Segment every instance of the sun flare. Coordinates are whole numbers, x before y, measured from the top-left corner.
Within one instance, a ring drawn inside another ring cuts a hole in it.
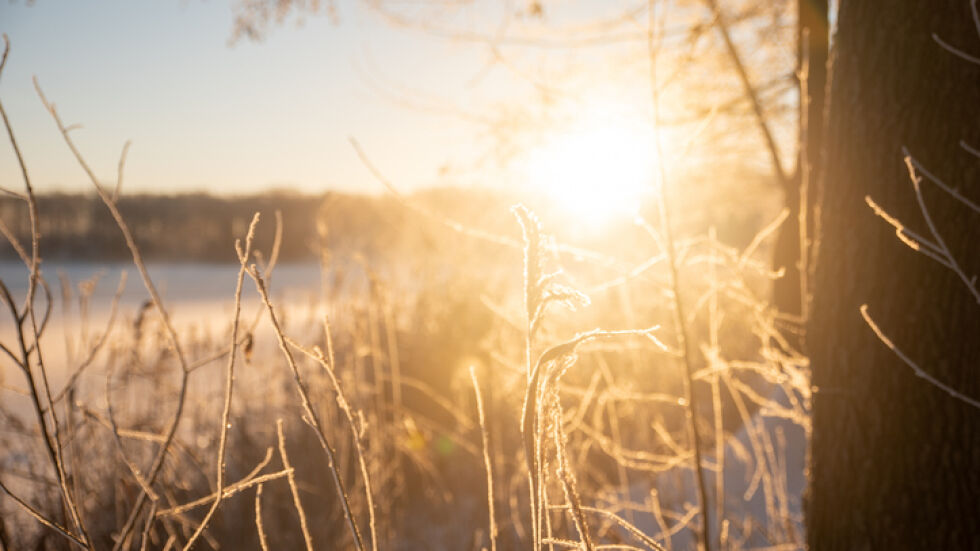
[[[615,218],[634,215],[653,185],[656,151],[653,131],[641,121],[633,121],[599,112],[588,117],[584,117],[560,132],[556,132],[539,147],[532,150],[528,155],[527,176],[531,185],[543,190],[567,214],[590,225],[600,225]]]

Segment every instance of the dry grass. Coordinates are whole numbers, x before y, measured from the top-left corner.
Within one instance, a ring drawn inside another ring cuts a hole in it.
[[[126,327],[116,325],[115,313],[97,336],[81,324],[67,341],[78,364],[51,365],[42,338],[56,303],[43,265],[36,196],[24,165],[24,192],[5,191],[23,200],[35,228],[28,248],[3,231],[29,271],[26,295],[19,298],[0,285],[13,325],[4,353],[4,395],[24,391],[25,411],[0,400],[0,546],[4,549],[44,548],[129,549],[351,549],[728,549],[741,548],[802,549],[805,538],[788,448],[803,445],[809,430],[809,375],[806,361],[781,337],[765,299],[772,276],[758,252],[779,223],[764,228],[744,252],[725,245],[714,236],[672,235],[666,204],[654,224],[636,220],[638,262],[557,242],[526,207],[514,208],[525,238],[489,235],[428,210],[425,215],[466,236],[477,259],[506,258],[510,278],[493,284],[459,275],[451,286],[428,288],[424,282],[382,278],[363,266],[364,292],[324,290],[322,302],[305,308],[276,303],[272,289],[278,238],[265,263],[252,238],[266,229],[255,219],[237,252],[241,270],[227,297],[235,312],[215,337],[177,328],[116,205],[121,189],[108,193],[89,168],[51,103],[44,100],[59,129],[126,239],[150,302]],[[325,272],[358,262],[321,252]],[[23,159],[1,103],[0,110],[18,161]],[[245,276],[254,282],[258,300],[242,298]]]

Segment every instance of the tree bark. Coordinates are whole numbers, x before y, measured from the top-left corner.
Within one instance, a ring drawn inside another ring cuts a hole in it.
[[[947,52],[933,40],[932,33],[974,55],[980,54],[980,37],[972,19],[968,0],[846,0],[841,3],[832,72],[822,210],[817,262],[813,280],[813,307],[807,333],[814,387],[810,477],[807,505],[808,538],[811,549],[980,549],[980,412],[921,379],[876,337],[858,312],[863,303],[886,335],[926,372],[968,396],[980,399],[980,307],[953,272],[901,243],[892,229],[865,204],[866,194],[920,235],[929,236],[901,154],[904,145],[926,168],[975,202],[980,198],[980,160],[960,148],[960,139],[975,147],[980,146],[980,68]],[[926,181],[923,185],[924,199],[941,234],[969,277],[980,272],[980,217]]]

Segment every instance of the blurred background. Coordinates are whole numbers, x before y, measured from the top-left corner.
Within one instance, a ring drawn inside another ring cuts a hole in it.
[[[1,474],[61,525],[77,527],[70,502],[87,522],[93,547],[175,549],[193,542],[201,548],[527,549],[578,547],[577,538],[634,548],[695,548],[704,537],[723,548],[804,548],[801,494],[809,424],[808,362],[798,352],[799,15],[795,2],[674,0],[657,2],[553,1],[37,1],[0,3],[0,26],[12,48],[0,81],[0,96],[20,148],[0,151],[0,181],[12,191],[28,166],[38,215],[14,192],[0,196],[0,278],[18,303],[35,295],[40,336],[31,335],[24,320],[2,326],[3,343],[22,335],[46,351],[27,363],[27,374],[42,370],[62,417],[41,424],[43,432],[63,425],[74,466],[68,478],[34,466],[45,455],[32,407],[41,376],[27,377],[15,352],[1,373],[5,430]],[[635,332],[587,342],[544,364],[533,435],[525,424],[527,390],[537,357],[552,346],[599,327]],[[10,498],[0,502],[10,548],[61,548],[65,539],[24,516]],[[254,212],[260,212],[240,300],[236,300],[237,242],[247,235]],[[206,506],[182,509],[218,486],[245,483],[211,517]],[[30,245],[39,236],[43,285],[31,278]],[[542,446],[540,474],[527,463],[528,443]],[[336,479],[346,483],[352,513],[339,506]],[[789,281],[790,294],[775,305],[774,281]],[[304,391],[323,423],[311,431]],[[158,304],[137,269],[142,266],[160,297]],[[64,141],[67,135],[91,170],[90,175]],[[337,455],[326,462],[319,447],[328,440]],[[225,379],[229,348],[239,371]],[[311,347],[334,348],[320,363]],[[586,537],[576,515],[585,514],[592,528]],[[60,130],[37,86],[64,123]],[[259,471],[276,476],[263,484],[252,481]]]

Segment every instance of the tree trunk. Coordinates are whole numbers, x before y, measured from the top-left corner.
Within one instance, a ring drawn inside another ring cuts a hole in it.
[[[827,0],[798,0],[797,20],[798,68],[802,69],[805,61],[808,67],[806,82],[800,81],[801,98],[799,107],[800,119],[799,139],[801,148],[795,172],[784,190],[784,203],[790,210],[790,215],[781,228],[777,237],[773,259],[773,269],[784,271],[784,276],[774,281],[773,304],[779,312],[793,318],[802,316],[801,254],[800,213],[801,192],[805,184],[808,188],[807,203],[811,203],[814,184],[820,177],[822,166],[820,161],[823,148],[825,93],[827,81],[827,72],[829,33]],[[787,337],[795,344],[799,344],[792,331],[787,331]],[[807,236],[812,234],[813,227],[812,220],[807,220]],[[809,100],[805,102],[803,96],[804,89]]]
[[[929,170],[976,202],[980,197],[980,160],[961,149],[959,141],[980,147],[980,67],[948,53],[933,40],[932,34],[974,55],[980,54],[980,37],[972,19],[968,0],[841,1],[833,62],[820,235],[813,285],[813,306],[807,334],[814,384],[812,445],[807,510],[810,549],[980,549],[980,412],[921,379],[876,337],[858,311],[863,303],[886,335],[927,373],[968,396],[980,399],[980,306],[953,272],[898,241],[893,229],[865,204],[866,194],[918,234],[929,236],[903,160],[903,146]],[[980,217],[925,181],[922,194],[939,231],[969,277],[980,271]]]

